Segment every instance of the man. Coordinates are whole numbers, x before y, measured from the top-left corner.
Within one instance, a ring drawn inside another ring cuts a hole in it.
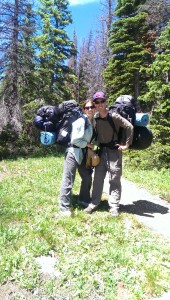
[[[121,196],[121,186],[122,164],[122,152],[129,148],[132,142],[133,136],[133,125],[123,117],[116,113],[109,114],[107,107],[106,98],[105,94],[102,92],[96,92],[93,97],[93,99],[97,112],[95,118],[96,122],[96,126],[97,138],[101,148],[101,156],[100,163],[95,169],[94,179],[93,183],[92,200],[88,207],[85,210],[86,213],[91,213],[96,210],[100,202],[102,194],[104,181],[107,171],[109,174],[109,195],[108,204],[109,202],[111,216],[117,216],[119,212],[119,204]],[[126,134],[126,140],[124,145],[121,145],[118,140],[118,134],[120,127],[124,127]]]

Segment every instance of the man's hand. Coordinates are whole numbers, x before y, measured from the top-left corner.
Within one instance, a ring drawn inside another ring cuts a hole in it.
[[[115,145],[117,146],[119,151],[124,151],[128,149],[129,147],[127,145],[123,145],[117,144]]]

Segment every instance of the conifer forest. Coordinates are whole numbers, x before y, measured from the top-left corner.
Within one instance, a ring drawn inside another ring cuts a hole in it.
[[[110,104],[114,103],[117,97],[124,94],[131,95],[137,100],[142,112],[149,112],[150,120],[149,126],[153,133],[153,142],[150,148],[145,151],[130,153],[135,160],[140,157],[146,168],[169,168],[170,158],[170,50],[170,0],[101,0],[101,16],[98,21],[98,28],[96,32],[90,31],[88,35],[80,44],[77,38],[76,27],[71,40],[67,33],[67,26],[73,22],[68,0],[5,0],[0,2],[0,159],[7,158],[15,154],[27,155],[36,151],[40,144],[38,137],[39,133],[33,125],[33,119],[38,108],[44,105],[56,105],[65,100],[74,99],[81,104],[86,98],[91,98],[95,91],[100,90],[105,92]]]

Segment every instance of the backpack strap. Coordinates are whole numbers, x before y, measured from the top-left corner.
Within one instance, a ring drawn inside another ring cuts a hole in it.
[[[112,126],[116,133],[118,138],[118,141],[116,141],[120,144],[124,144],[126,139],[126,136],[124,128],[122,127],[119,128],[119,131],[117,131],[115,125],[111,114],[109,114],[109,118],[108,120],[111,126]]]
[[[112,114],[108,113],[107,118],[108,121],[111,126],[116,134],[118,135],[118,133],[115,126],[112,116]]]

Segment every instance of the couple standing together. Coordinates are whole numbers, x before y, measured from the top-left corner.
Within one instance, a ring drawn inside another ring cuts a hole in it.
[[[100,202],[103,190],[104,181],[107,171],[109,174],[109,196],[108,200],[111,216],[117,216],[119,212],[119,204],[121,197],[121,186],[122,164],[122,151],[128,149],[132,142],[133,136],[133,127],[131,123],[116,113],[112,113],[113,127],[109,119],[106,98],[104,92],[96,92],[93,96],[93,100],[87,99],[82,107],[87,118],[80,118],[72,124],[71,145],[67,149],[65,159],[62,182],[59,199],[60,210],[62,216],[71,216],[71,195],[77,168],[81,178],[81,184],[79,198],[79,204],[86,207],[84,211],[87,213],[91,213],[96,210]],[[91,169],[86,168],[85,153],[89,147],[92,150],[95,142],[100,146],[100,161],[99,165],[95,167],[93,183],[92,194],[90,194],[92,183],[92,174]],[[120,127],[124,127],[126,134],[126,140],[124,145],[120,145],[118,142],[118,134]],[[97,136],[97,142],[92,138]]]

